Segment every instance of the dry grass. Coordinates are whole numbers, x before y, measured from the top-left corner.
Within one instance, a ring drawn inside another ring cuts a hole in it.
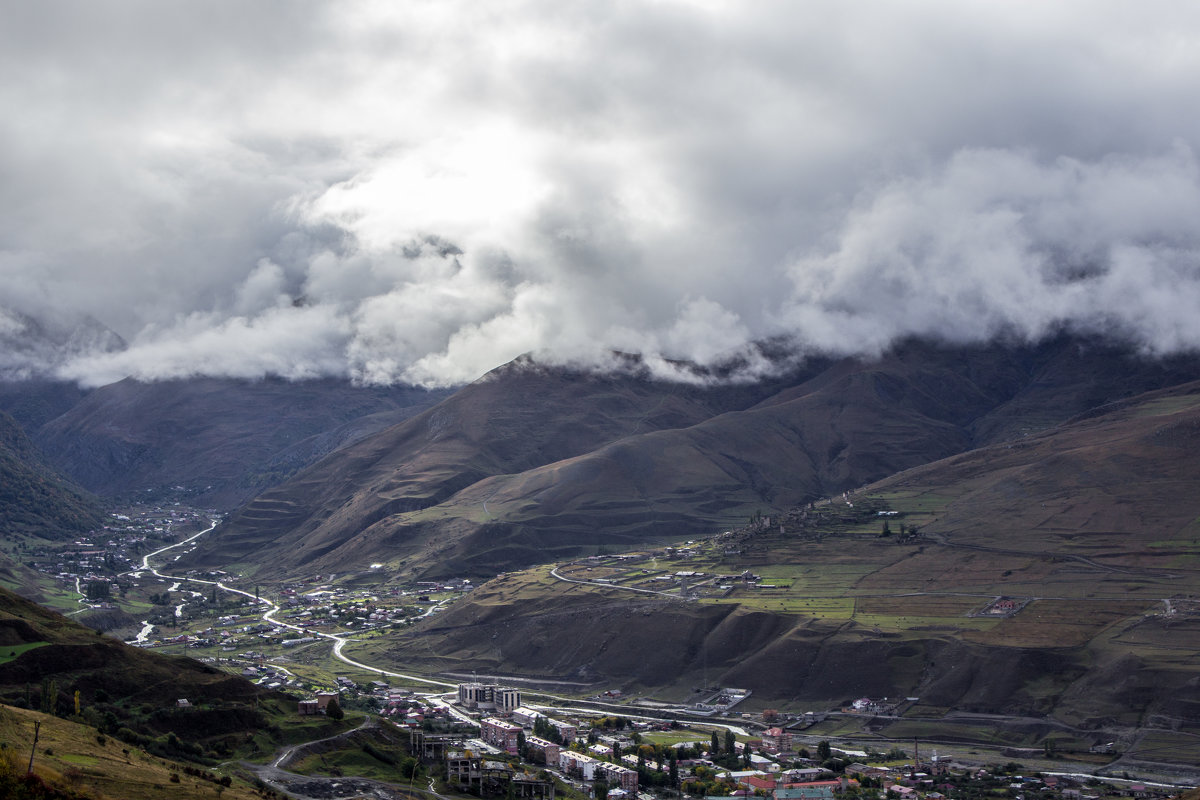
[[[6,745],[0,752],[23,773],[27,767],[36,723],[41,723],[34,755],[34,770],[43,780],[90,793],[98,797],[132,800],[153,800],[167,796],[183,799],[216,797],[216,784],[184,773],[185,765],[159,758],[111,737],[99,737],[94,728],[33,711],[0,706],[0,740]],[[259,797],[247,784],[236,781],[221,793],[222,800],[248,800]],[[203,770],[219,776],[220,772],[216,768]],[[172,782],[171,775],[178,775],[179,783]]]

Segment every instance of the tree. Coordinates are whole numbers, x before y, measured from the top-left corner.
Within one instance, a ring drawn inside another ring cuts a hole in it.
[[[606,800],[608,793],[609,787],[606,775],[600,771],[593,785],[595,800]]]
[[[725,733],[724,742],[724,749],[727,754],[734,754],[736,751],[736,739],[734,733],[730,730],[727,729]]]
[[[88,599],[96,601],[109,599],[111,596],[111,589],[110,584],[106,581],[89,581],[84,588],[84,592]]]
[[[517,748],[519,757],[524,761],[527,757],[527,743],[524,731],[522,730],[517,732]]]
[[[40,710],[44,713],[52,714],[56,714],[58,695],[59,692],[56,680],[48,678],[43,678]]]
[[[817,759],[819,762],[823,762],[827,760],[831,757],[831,748],[829,743],[827,740],[823,740],[818,743],[817,750]]]
[[[678,767],[677,758],[673,750],[669,752],[669,782],[672,787],[678,786],[679,780]]]
[[[326,708],[326,716],[331,719],[340,720],[344,718],[345,714],[339,703],[337,697],[330,698],[330,699]]]
[[[715,757],[720,752],[718,732],[713,731],[711,735],[711,741],[710,754]]]

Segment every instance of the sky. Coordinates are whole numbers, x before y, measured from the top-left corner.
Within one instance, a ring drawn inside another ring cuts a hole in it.
[[[51,374],[94,386],[125,378],[342,376],[367,384],[455,385],[528,352],[549,363],[606,365],[614,351],[641,353],[666,378],[680,359],[710,364],[753,352],[753,341],[786,336],[797,352],[878,353],[900,337],[921,336],[956,342],[1038,338],[1063,330],[1116,334],[1152,356],[1200,348],[1200,113],[1200,9],[1175,2],[655,2],[303,2],[62,2],[0,3],[0,373]]]

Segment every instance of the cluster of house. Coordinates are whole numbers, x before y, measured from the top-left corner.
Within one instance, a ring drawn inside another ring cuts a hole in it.
[[[465,708],[493,713],[480,719],[480,738],[484,743],[512,755],[519,755],[521,739],[525,744],[525,759],[534,763],[541,763],[571,776],[594,782],[603,776],[609,785],[624,792],[637,793],[638,774],[636,769],[603,759],[613,753],[611,745],[596,743],[591,754],[573,751],[555,742],[528,732],[547,725],[562,742],[571,743],[578,737],[578,728],[570,723],[555,719],[535,710],[521,705],[521,695],[518,689],[476,682],[460,684],[458,688],[458,702]]]
[[[305,716],[321,714],[327,713],[330,703],[340,696],[338,692],[318,692],[314,698],[308,699],[303,699],[298,702],[298,711],[300,715]]]
[[[391,720],[398,725],[410,728],[418,728],[427,718],[447,716],[445,709],[422,703],[411,690],[393,688],[385,681],[377,680],[361,685],[344,676],[337,676],[337,690],[317,692],[314,697],[298,701],[298,710],[301,715],[321,714],[326,712],[330,701],[335,697],[340,698],[344,692],[353,697],[370,697],[378,703],[380,715]]]
[[[905,800],[945,800],[960,793],[965,785],[974,785],[989,793],[1004,789],[1006,794],[1020,798],[1026,793],[1052,793],[1067,800],[1096,800],[1103,796],[1146,798],[1166,797],[1169,793],[1165,789],[1135,783],[1119,786],[1085,786],[1081,776],[1045,775],[1031,776],[1011,775],[979,768],[957,765],[934,754],[932,758],[895,768],[887,768],[858,763],[847,764],[842,775],[831,777],[828,771],[817,766],[785,769],[778,762],[755,755],[750,758],[755,769],[722,773],[721,777],[732,779],[739,787],[732,796],[767,796],[780,800],[832,800],[849,790],[859,788],[868,778],[883,796]],[[784,761],[793,750],[791,734],[777,727],[766,730],[760,742],[747,742],[742,746],[758,749]]]
[[[260,664],[244,667],[241,672],[242,676],[253,682],[271,689],[296,688],[300,686],[299,679],[280,668],[271,665]]]
[[[593,755],[573,751],[547,739],[532,735],[525,736],[526,760],[556,768],[568,775],[590,781],[598,781],[602,775],[609,785],[634,794],[638,787],[638,773],[635,769],[602,759],[602,755],[611,755],[612,750],[601,745],[594,745],[595,750]],[[522,725],[492,717],[481,719],[481,740],[512,755],[517,755],[519,751],[519,740],[524,732]],[[563,741],[573,741],[577,732],[573,725],[549,718],[544,718],[563,735]],[[524,719],[541,717],[538,712],[523,708]]]
[[[109,581],[115,573],[128,571],[135,563],[137,554],[150,547],[147,540],[162,539],[173,527],[207,520],[209,513],[181,506],[177,502],[174,507],[152,506],[129,509],[127,513],[112,513],[109,523],[63,546],[45,545],[33,548],[22,558],[26,564],[45,573],[53,575],[73,589],[77,580],[82,582]],[[120,590],[120,585],[113,581],[109,588],[114,597]]]

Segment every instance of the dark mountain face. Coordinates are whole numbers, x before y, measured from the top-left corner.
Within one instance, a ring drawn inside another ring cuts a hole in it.
[[[771,382],[746,387],[697,387],[651,381],[635,374],[595,376],[514,363],[493,373],[418,416],[342,449],[243,507],[192,557],[197,564],[235,564],[276,576],[312,571],[343,573],[376,561],[406,573],[488,575],[522,565],[718,530],[761,510],[781,509],[979,446],[1047,428],[1106,402],[1200,376],[1200,359],[1147,362],[1116,346],[1064,338],[1034,346],[951,347],[910,342],[875,360],[816,360]]]
[[[122,496],[179,485],[195,492],[195,502],[222,508],[231,508],[340,446],[398,422],[444,398],[449,392],[400,387],[362,388],[334,379],[294,382],[275,380],[250,381],[208,378],[146,383],[129,379],[94,390],[51,417],[71,399],[69,386],[24,383],[0,395],[0,402],[6,402],[29,421],[31,434],[50,462],[89,491],[106,496]]]
[[[969,713],[1014,715],[1018,724],[987,718],[988,736],[1047,736],[1068,725],[1103,743],[1146,725],[1187,730],[1200,724],[1200,668],[1194,656],[1200,625],[1198,550],[1200,538],[1200,380],[1103,405],[1051,429],[974,449],[894,475],[833,503],[777,516],[774,523],[736,529],[689,562],[686,568],[730,575],[720,581],[738,585],[741,571],[769,572],[782,585],[706,594],[696,603],[627,588],[654,584],[630,575],[672,573],[669,555],[633,556],[632,562],[594,558],[563,569],[591,585],[548,580],[541,571],[513,572],[487,583],[447,610],[392,639],[390,656],[419,668],[563,679],[670,695],[695,685],[746,686],[765,702],[835,704],[848,697],[918,697],[926,709],[953,709],[965,722],[960,734],[948,726],[942,735],[971,737]],[[892,534],[882,535],[872,502],[893,509]],[[901,524],[919,525],[921,535],[901,543],[895,535]],[[984,609],[1003,596],[1016,610],[990,614]],[[806,520],[824,519],[818,536]],[[844,521],[857,505],[864,519]],[[1045,730],[1019,728],[1034,721]]]
[[[101,525],[102,516],[99,502],[57,474],[42,458],[15,420],[5,412],[0,412],[0,535],[7,543],[30,533],[49,538],[72,535]]]

